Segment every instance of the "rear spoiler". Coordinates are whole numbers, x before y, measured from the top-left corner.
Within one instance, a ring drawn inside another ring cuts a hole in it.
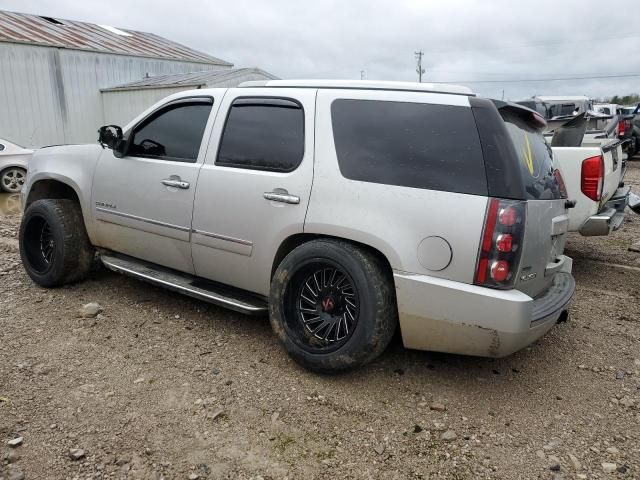
[[[521,104],[492,99],[492,101],[500,112],[505,111],[517,116],[522,120],[532,127],[538,130],[544,130],[547,126],[546,119],[536,111]]]
[[[555,130],[551,142],[551,147],[580,147],[587,129],[587,119],[585,113],[581,113],[570,120]]]

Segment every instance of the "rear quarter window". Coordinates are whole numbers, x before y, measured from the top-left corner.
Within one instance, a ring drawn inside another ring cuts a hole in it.
[[[501,111],[502,117],[515,148],[521,175],[527,199],[540,200],[558,199],[562,198],[559,185],[554,174],[553,154],[550,146],[544,138],[541,132],[517,115],[508,111]]]
[[[470,108],[457,106],[387,101],[339,99],[332,103],[331,110],[334,140],[340,171],[344,177],[353,180],[383,184],[479,195],[487,195],[487,185],[481,146],[474,118]]]

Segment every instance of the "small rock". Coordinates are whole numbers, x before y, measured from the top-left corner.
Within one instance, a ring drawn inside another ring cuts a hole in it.
[[[633,399],[629,398],[628,396],[624,396],[623,398],[619,400],[619,404],[620,404],[628,408],[629,408],[633,407],[634,403],[635,403]]]
[[[143,383],[145,381],[143,377],[137,379],[132,383],[136,384]]]
[[[419,425],[417,424],[414,426],[413,433],[417,434],[423,431],[423,428]]]
[[[537,450],[536,452],[536,456],[541,459],[543,460],[546,459],[546,455],[544,451],[542,450]]]
[[[441,440],[447,441],[448,442],[453,441],[457,439],[457,434],[452,430],[447,430],[441,434]]]
[[[573,468],[577,471],[581,469],[583,467],[582,466],[579,460],[576,456],[572,454],[568,454],[568,457]]]
[[[616,470],[618,473],[622,473],[623,474],[627,472],[628,468],[627,466],[623,465],[619,466],[618,466]]]
[[[615,473],[617,469],[617,465],[615,463],[603,462],[601,465],[604,472],[607,473]]]
[[[274,423],[274,424],[278,421],[280,413],[277,411],[272,414],[271,419],[272,423]]]
[[[206,417],[212,420],[215,420],[223,415],[224,411],[222,409],[218,409],[213,413],[211,414]]]
[[[382,442],[374,447],[374,451],[379,455],[381,455],[384,453],[385,449],[385,446]]]
[[[550,455],[548,461],[549,459],[549,466],[550,470],[555,472],[560,471],[561,467],[559,458],[556,456]]]
[[[103,309],[101,305],[95,302],[90,303],[86,304],[80,308],[79,313],[80,318],[93,318],[103,311]]]
[[[5,454],[3,458],[8,464],[15,463],[20,457],[17,451],[15,450],[10,450]]]
[[[69,457],[73,460],[76,461],[80,460],[85,457],[85,451],[81,449],[70,449],[68,455],[69,453]]]
[[[12,469],[9,473],[7,480],[22,480],[26,479],[24,474],[21,470],[17,469]]]
[[[51,430],[52,428],[52,430],[57,428],[57,424],[53,423],[55,424],[51,424],[49,427]]]
[[[624,379],[626,372],[623,370],[617,370],[615,377],[617,380],[621,380]]]
[[[216,368],[213,368],[212,371],[213,375],[219,375],[221,373],[220,369]]]
[[[7,445],[12,448],[15,448],[21,445],[22,445],[23,441],[24,441],[23,437],[17,437],[7,442]]]
[[[578,367],[578,368],[583,370],[588,368],[587,367],[585,364],[580,364]]]
[[[558,438],[552,438],[549,442],[549,443],[543,446],[543,450],[548,451],[549,451],[553,450],[559,446],[563,442]]]
[[[441,412],[442,412],[446,411],[446,407],[444,404],[435,402],[437,403],[433,403],[429,406],[430,410]]]
[[[640,367],[640,359],[635,359],[634,362],[634,366],[639,367]]]
[[[620,452],[618,448],[614,447],[608,447],[606,450],[606,452],[612,455],[618,455]]]
[[[197,473],[193,472],[188,475],[188,479],[191,480],[198,480],[200,477]]]

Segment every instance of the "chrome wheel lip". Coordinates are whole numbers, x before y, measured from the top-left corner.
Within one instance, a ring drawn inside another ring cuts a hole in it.
[[[0,182],[3,188],[11,193],[15,193],[20,192],[25,182],[26,176],[26,172],[19,168],[9,168],[3,172]]]

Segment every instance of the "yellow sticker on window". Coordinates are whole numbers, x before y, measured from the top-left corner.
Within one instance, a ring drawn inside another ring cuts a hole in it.
[[[532,177],[534,173],[533,156],[530,143],[526,132],[524,132],[525,141],[526,149],[523,149],[524,159],[526,165]]]

